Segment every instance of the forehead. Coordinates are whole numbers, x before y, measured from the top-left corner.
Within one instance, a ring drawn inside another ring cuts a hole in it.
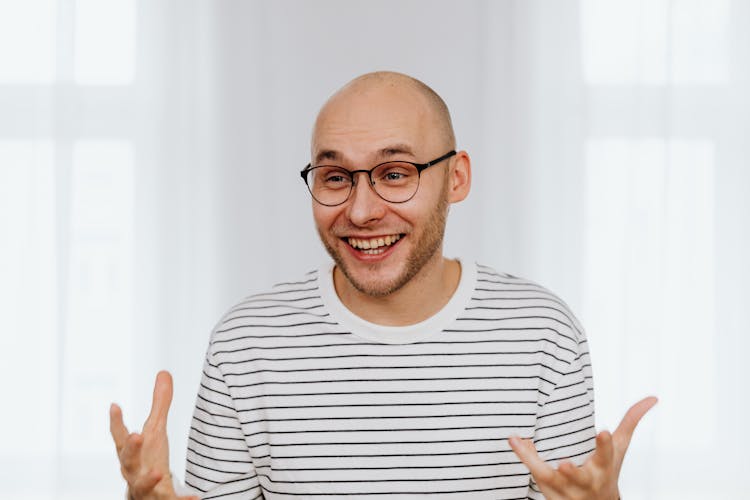
[[[432,147],[433,137],[437,135],[434,114],[423,96],[411,89],[403,87],[386,87],[380,88],[343,91],[329,100],[320,112],[314,128],[311,147],[312,159],[316,159],[323,155],[329,159],[360,161],[372,160],[384,151],[395,150],[416,156]]]

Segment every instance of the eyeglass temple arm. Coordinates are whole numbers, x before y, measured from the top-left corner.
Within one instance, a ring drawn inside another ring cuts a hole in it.
[[[456,150],[452,150],[447,153],[436,159],[426,164],[425,165],[424,163],[425,167],[434,165],[446,159],[451,157],[456,154]]]
[[[424,164],[415,164],[415,165],[420,173],[425,169],[436,164],[441,162],[455,155],[457,151],[452,150],[436,159]]]

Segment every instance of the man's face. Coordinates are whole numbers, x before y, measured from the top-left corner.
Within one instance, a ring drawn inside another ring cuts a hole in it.
[[[350,198],[340,206],[328,207],[313,201],[313,215],[322,242],[340,269],[355,289],[371,296],[385,296],[398,290],[416,276],[429,263],[442,259],[442,243],[448,207],[446,173],[449,160],[429,168],[422,173],[419,188],[412,199],[404,203],[390,203],[382,199],[373,191],[364,174],[357,174]],[[436,130],[435,116],[421,96],[410,89],[386,87],[378,87],[336,96],[325,106],[318,118],[313,136],[312,151],[313,164],[337,164],[351,170],[368,169],[383,161],[400,160],[424,163],[446,153],[451,147],[444,144]]]

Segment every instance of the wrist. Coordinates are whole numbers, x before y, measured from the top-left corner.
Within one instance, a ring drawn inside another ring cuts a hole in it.
[[[170,470],[165,474],[159,482],[160,483],[164,482],[169,485],[168,488],[173,492],[175,491],[174,486],[174,482],[175,480]],[[137,500],[133,494],[129,484],[126,493],[125,500]],[[159,486],[157,485],[155,488]]]

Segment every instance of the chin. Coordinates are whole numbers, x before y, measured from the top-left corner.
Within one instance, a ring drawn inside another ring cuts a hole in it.
[[[381,279],[359,280],[347,272],[345,268],[341,267],[342,271],[353,287],[361,293],[373,297],[385,297],[399,290],[411,279],[408,275],[400,276],[394,279]]]
[[[358,291],[363,294],[373,297],[385,297],[397,291],[410,281],[413,276],[408,271],[402,264],[401,269],[391,271],[381,264],[367,265],[362,265],[356,262],[352,265],[343,258],[339,252],[329,252],[337,266],[341,271],[349,283]]]

